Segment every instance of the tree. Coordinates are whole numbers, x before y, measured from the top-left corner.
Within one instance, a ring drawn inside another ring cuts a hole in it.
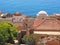
[[[26,43],[24,44],[31,45],[35,45],[35,41],[33,37],[33,34],[29,35],[30,36],[26,35],[22,38],[23,43],[24,42]]]
[[[10,41],[14,39],[17,35],[17,30],[15,26],[12,26],[14,25],[10,22],[0,22],[0,45],[6,45],[4,44],[8,42],[11,43]]]

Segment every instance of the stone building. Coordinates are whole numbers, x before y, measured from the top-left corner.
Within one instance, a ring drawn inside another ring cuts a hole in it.
[[[40,45],[42,43],[43,45],[60,45],[59,41],[60,42],[59,39],[57,40],[57,36],[60,36],[60,14],[58,15],[57,14],[54,14],[49,16],[45,15],[45,13],[42,13],[41,15],[38,15],[38,17],[37,18],[35,18],[35,20],[34,20],[33,29],[34,29],[33,34],[36,34],[40,36],[40,39],[39,39],[40,41],[38,41],[37,45]],[[43,15],[42,14],[43,14]],[[42,16],[41,15],[42,15]],[[40,42],[41,41],[41,42]],[[40,44],[39,43],[40,43]]]
[[[14,26],[17,26],[18,31],[19,30],[23,30],[24,28],[24,21],[26,17],[26,15],[24,15],[18,12],[17,12],[15,13],[14,13],[12,17],[12,21]]]

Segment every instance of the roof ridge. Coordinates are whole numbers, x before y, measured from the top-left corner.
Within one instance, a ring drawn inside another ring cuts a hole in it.
[[[48,19],[44,19],[38,26],[35,27],[37,27],[41,25],[43,24],[41,23],[43,23]],[[55,20],[59,26],[59,22],[56,18]],[[50,19],[49,18],[49,20],[50,20]]]
[[[56,19],[56,21],[59,25],[59,20]]]
[[[37,27],[41,25],[43,23],[45,23],[43,22],[47,19],[45,19],[40,23],[41,24],[35,27]]]

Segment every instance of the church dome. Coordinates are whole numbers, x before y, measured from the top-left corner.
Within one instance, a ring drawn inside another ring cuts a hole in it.
[[[3,14],[1,14],[1,17],[5,15]]]
[[[44,15],[48,16],[47,12],[45,11],[41,11],[39,12],[38,12],[37,16]]]
[[[14,15],[16,16],[18,16],[23,15],[19,12],[15,12]]]

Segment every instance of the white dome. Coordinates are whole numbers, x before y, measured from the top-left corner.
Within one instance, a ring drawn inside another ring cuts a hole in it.
[[[5,15],[3,14],[1,14],[1,17]]]
[[[47,12],[45,11],[41,11],[39,12],[38,12],[37,16],[44,14],[48,16]]]

